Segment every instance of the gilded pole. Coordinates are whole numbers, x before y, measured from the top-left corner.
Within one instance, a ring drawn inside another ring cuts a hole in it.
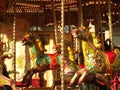
[[[84,24],[83,19],[83,15],[82,4],[82,0],[78,0],[78,27],[81,26],[85,25]]]
[[[58,38],[57,35],[58,37],[57,32],[57,25],[56,18],[55,5],[54,0],[52,0],[52,4],[53,14],[54,28],[55,41],[56,44],[58,42]]]
[[[16,0],[14,0],[14,14],[13,27],[13,55],[14,67],[14,79],[16,82]]]
[[[78,0],[78,27],[80,27],[84,26],[83,17],[82,3],[82,0]],[[80,41],[77,37],[75,41],[76,43],[75,47],[76,45],[76,51],[80,51],[77,53],[78,60],[78,64],[82,64],[82,61],[83,57],[82,59],[80,55],[82,54],[79,55],[79,54],[82,50],[81,45],[81,39]]]
[[[61,90],[64,90],[64,0],[61,0],[61,56],[62,54],[61,61]]]
[[[109,22],[108,20],[109,24],[108,22],[109,28],[109,37],[112,42],[112,21],[111,8],[111,0],[108,0],[108,18]],[[111,44],[112,47],[111,48],[113,49],[113,46]]]

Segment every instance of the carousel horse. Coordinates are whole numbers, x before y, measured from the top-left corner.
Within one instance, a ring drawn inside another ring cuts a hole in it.
[[[55,49],[54,48],[54,53],[52,54],[46,54],[44,53],[45,51],[44,45],[43,44],[41,40],[42,39],[36,38],[32,35],[30,34],[26,35],[25,35],[22,41],[23,45],[28,45],[30,47],[31,51],[31,53],[35,54],[36,55],[35,66],[34,66],[29,70],[28,70],[23,78],[22,83],[25,83],[28,87],[31,83],[32,76],[36,73],[39,73],[40,74],[48,70],[58,70],[56,71],[60,72],[60,67],[62,56],[61,57],[61,52],[59,46],[60,48],[60,44],[58,44],[54,47]],[[68,59],[68,57],[64,57],[63,60],[64,58],[64,74],[66,81],[66,82],[70,80],[70,79],[73,75],[79,68],[78,67],[75,63]],[[56,80],[53,80],[53,81],[55,85]],[[61,79],[57,80],[57,81],[61,81],[59,80]],[[42,78],[41,76],[40,78]],[[40,81],[41,83],[41,80]]]
[[[10,79],[10,77],[8,76],[8,73],[7,73],[6,66],[5,67],[4,61],[7,57],[9,60],[12,57],[12,54],[11,53],[8,53],[8,54],[3,54],[3,50],[2,49],[0,49],[0,86],[2,86],[4,90],[8,89],[7,90],[17,90],[14,80]],[[2,42],[0,42],[0,47],[2,47],[3,43]],[[9,87],[9,86],[11,86]],[[10,88],[11,87],[11,88]]]
[[[84,62],[85,66],[83,69],[83,71],[79,70],[76,72],[70,82],[70,86],[74,85],[74,81],[79,77],[77,84],[80,84],[85,81],[87,75],[90,74],[94,74],[96,80],[101,84],[109,86],[111,89],[112,90],[113,90],[113,86],[111,85],[113,85],[112,80],[113,80],[113,76],[115,73],[120,71],[120,66],[119,68],[120,62],[120,53],[116,53],[113,51],[103,51],[100,47],[102,46],[99,44],[100,42],[101,41],[96,39],[100,39],[95,36],[95,33],[89,31],[90,28],[82,27],[80,27],[77,29],[72,30],[72,33],[73,37],[74,37],[78,38],[82,40],[82,46],[84,58]],[[115,87],[114,90],[116,90]],[[94,42],[95,40],[95,44]]]

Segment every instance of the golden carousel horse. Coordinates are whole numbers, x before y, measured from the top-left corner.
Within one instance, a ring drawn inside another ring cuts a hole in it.
[[[5,71],[4,73],[4,69],[6,72],[5,67],[6,67],[4,63],[4,61],[7,57],[9,60],[12,56],[12,54],[11,53],[5,54],[3,54],[3,50],[2,49],[3,44],[4,43],[0,42],[0,86],[5,87],[7,85],[11,87],[12,89],[13,90],[17,90],[16,85],[14,81],[14,80],[11,79],[7,76],[2,74],[6,73]],[[8,88],[7,90],[9,90]],[[11,90],[11,89],[10,88],[10,90]]]
[[[85,68],[82,69],[77,71],[74,75],[70,82],[70,86],[74,85],[74,81],[79,77],[78,82],[78,84],[80,84],[85,81],[87,75],[90,74],[90,73],[95,75],[95,77],[100,84],[101,84],[109,86],[112,90],[113,88],[113,83],[111,82],[113,79],[113,74],[115,74],[115,73],[120,71],[120,66],[119,68],[120,62],[120,53],[118,54],[114,53],[116,52],[110,51],[112,52],[108,51],[102,51],[100,47],[101,47],[101,44],[99,44],[99,40],[97,40],[98,38],[94,35],[96,34],[92,32],[92,33],[88,30],[90,29],[85,27],[81,27],[77,29],[74,29],[72,32],[73,37],[74,37],[78,38],[82,40],[82,47],[84,58],[84,60]],[[93,42],[95,41],[96,43]]]
[[[26,34],[28,35],[25,35],[22,41],[23,43],[23,45],[28,45],[30,47],[31,53],[34,53],[32,54],[36,55],[35,66],[34,66],[29,70],[28,70],[23,78],[22,82],[29,86],[31,82],[32,77],[35,73],[39,73],[40,74],[48,70],[57,70],[60,74],[60,66],[62,57],[61,55],[60,44],[55,45],[55,53],[51,54],[47,54],[43,53],[45,52],[45,49],[41,39],[37,38],[31,34]],[[64,60],[64,69],[65,81],[69,83],[70,78],[72,77],[75,72],[79,69],[78,66],[67,57],[65,55]],[[57,80],[53,80],[54,84],[53,82],[54,85],[56,81],[56,84],[59,80],[60,81],[61,78],[60,78]],[[41,81],[42,76],[40,79],[40,83]],[[59,84],[60,86],[60,83]]]

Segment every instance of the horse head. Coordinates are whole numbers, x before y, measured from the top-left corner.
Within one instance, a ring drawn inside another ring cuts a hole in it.
[[[28,45],[31,49],[32,53],[38,55],[38,54],[41,55],[39,54],[43,55],[43,54],[46,50],[41,39],[39,38],[34,37],[32,34],[28,34],[24,36],[22,40],[23,45]]]
[[[87,40],[90,36],[89,28],[84,27],[80,27],[77,29],[73,29],[71,32],[74,38],[81,38],[85,40]]]
[[[75,38],[76,38],[80,39],[86,42],[91,42],[91,44],[87,43],[91,46],[90,47],[92,46],[92,48],[97,49],[99,48],[100,49],[102,45],[99,38],[95,35],[95,32],[90,32],[90,29],[92,28],[88,27],[78,27],[78,29],[73,29],[71,32],[72,36]]]
[[[34,42],[35,38],[36,37],[32,36],[32,34],[26,34],[22,39],[22,41],[23,45],[27,45],[31,46]]]

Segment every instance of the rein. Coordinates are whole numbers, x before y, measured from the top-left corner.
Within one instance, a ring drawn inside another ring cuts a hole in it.
[[[97,50],[97,49],[93,43],[89,40],[87,42],[90,47],[95,51]]]

